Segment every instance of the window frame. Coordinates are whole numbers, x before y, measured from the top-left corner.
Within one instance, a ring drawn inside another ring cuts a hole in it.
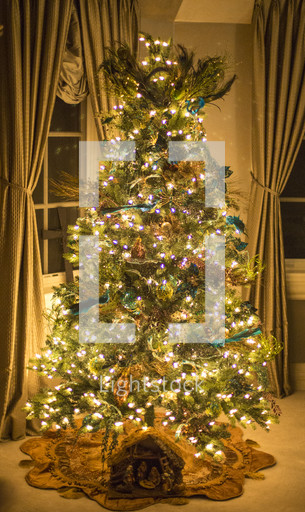
[[[80,131],[50,131],[48,135],[41,172],[43,177],[43,202],[39,203],[34,203],[35,212],[38,210],[43,211],[43,230],[49,230],[49,210],[59,207],[79,207],[79,201],[67,201],[49,202],[49,179],[48,156],[49,139],[55,137],[62,137],[66,138],[73,137],[78,137],[80,141],[86,141],[87,125],[87,98],[80,103]],[[49,293],[52,287],[65,281],[65,272],[61,271],[54,273],[48,273],[48,264],[49,252],[48,239],[43,239],[42,242],[43,246],[42,269],[44,288],[44,293]],[[75,271],[73,271],[73,275],[76,276]]]
[[[305,300],[305,258],[285,258],[285,272],[286,276],[287,296],[288,300]],[[296,197],[290,196],[284,197],[280,196],[280,203],[305,203],[305,197]],[[305,141],[305,138],[302,140]]]
[[[290,289],[293,283],[293,289],[298,289],[297,296],[302,295],[305,301],[305,257],[303,258],[285,258],[285,266],[287,282],[291,284]],[[280,203],[305,203],[305,197],[298,197],[288,196],[286,197],[280,196]],[[303,286],[304,286],[304,291],[301,295],[300,286]],[[296,279],[299,279],[300,287],[296,285]],[[305,141],[305,136],[302,140],[302,142]]]
[[[305,274],[305,258],[285,258],[285,261],[286,273],[296,273],[296,272]],[[305,203],[305,197],[280,197],[280,203]],[[305,289],[304,291],[304,298],[305,296]]]

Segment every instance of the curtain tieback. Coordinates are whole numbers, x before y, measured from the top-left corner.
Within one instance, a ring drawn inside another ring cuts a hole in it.
[[[29,189],[17,184],[10,182],[4,178],[0,177],[0,181],[2,182],[9,187],[20,190],[26,193],[27,195],[32,196],[32,191]]]
[[[252,172],[251,170],[250,172],[251,176],[254,182],[266,191],[267,191],[273,195],[277,197],[279,197],[279,193],[276,191],[260,183],[257,178],[256,178]]]

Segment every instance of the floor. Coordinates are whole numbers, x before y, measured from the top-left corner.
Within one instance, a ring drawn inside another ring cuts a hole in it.
[[[297,392],[291,396],[279,401],[282,412],[280,425],[273,425],[270,433],[259,430],[254,431],[250,430],[245,432],[245,438],[249,437],[259,443],[262,450],[273,454],[278,462],[274,467],[264,470],[265,480],[245,480],[244,493],[241,497],[223,502],[216,502],[203,498],[195,498],[181,508],[171,505],[156,505],[149,508],[149,512],[200,512],[301,512],[305,511],[305,392]],[[19,451],[19,446],[24,441],[11,441],[0,444],[0,512],[100,512],[104,509],[95,502],[84,497],[78,500],[69,500],[62,498],[54,490],[42,490],[31,487],[25,482],[24,477],[29,468],[19,466],[20,461],[27,457]]]

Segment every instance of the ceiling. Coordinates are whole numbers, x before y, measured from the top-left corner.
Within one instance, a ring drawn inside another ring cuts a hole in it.
[[[138,0],[140,8],[141,16],[144,18],[157,18],[166,21],[174,21],[177,13],[183,1],[184,0]]]
[[[139,0],[142,18],[158,18],[164,21],[199,23],[231,23],[250,24],[255,0],[152,0]]]

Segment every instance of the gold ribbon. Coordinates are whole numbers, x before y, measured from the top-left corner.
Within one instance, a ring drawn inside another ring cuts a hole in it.
[[[266,191],[267,191],[273,195],[279,197],[279,193],[276,191],[260,183],[256,177],[254,175],[252,171],[250,171],[251,176],[255,183],[265,190]]]
[[[32,191],[29,189],[20,185],[11,182],[2,177],[0,177],[0,181],[2,182],[9,187],[13,188],[20,190],[24,192],[28,195],[30,196],[32,195]]]

